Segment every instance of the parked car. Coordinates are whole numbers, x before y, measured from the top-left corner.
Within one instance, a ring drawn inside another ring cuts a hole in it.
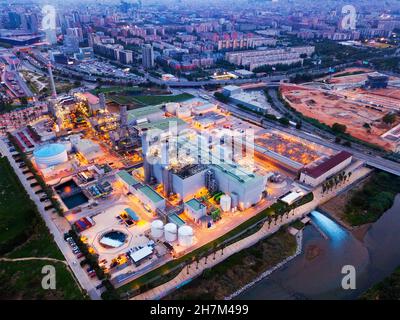
[[[94,288],[99,289],[100,289],[104,286],[103,283],[101,283]]]

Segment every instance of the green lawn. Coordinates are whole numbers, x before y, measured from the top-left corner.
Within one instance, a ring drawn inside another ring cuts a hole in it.
[[[82,294],[78,288],[72,276],[63,263],[57,263],[45,261],[35,260],[33,261],[26,261],[8,262],[0,261],[0,300],[11,299],[42,300],[42,299],[67,300],[79,300],[83,298]],[[56,290],[44,290],[41,285],[43,275],[41,271],[44,265],[53,265],[56,270]]]
[[[51,236],[34,203],[29,197],[9,163],[7,158],[0,158],[0,257],[11,259],[30,257],[45,257],[64,260],[63,256]],[[84,297],[69,271],[63,263],[37,260],[27,261],[0,261],[0,299],[83,299]],[[50,264],[56,266],[56,277],[57,285],[56,290],[43,290],[41,286],[42,275],[41,270],[42,266]]]
[[[0,242],[0,254],[2,253],[4,246],[12,242],[17,243],[19,238],[24,243],[24,238],[28,237],[33,223],[34,223],[37,218],[33,204],[29,198],[6,158],[0,158]]]
[[[181,93],[183,94],[173,95],[152,96],[136,96],[132,97],[134,100],[145,105],[155,105],[163,103],[172,102],[182,102],[190,99],[193,98],[193,95],[186,93]]]
[[[112,95],[108,96],[109,99],[119,104],[134,104],[143,106],[152,105],[156,105],[169,102],[180,102],[188,100],[194,97],[190,94],[186,93],[175,95],[135,95]]]
[[[131,92],[135,92],[142,91],[143,89],[139,87],[131,87],[117,86],[113,86],[111,87],[104,87],[94,89],[90,91],[91,93],[96,95],[100,93],[108,94],[122,92],[127,93]]]

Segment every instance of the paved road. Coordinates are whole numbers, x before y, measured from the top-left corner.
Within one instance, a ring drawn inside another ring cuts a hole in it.
[[[100,293],[96,290],[93,282],[81,267],[72,251],[68,244],[64,241],[63,232],[59,230],[51,215],[52,214],[44,210],[44,204],[39,201],[39,196],[35,194],[25,176],[12,157],[7,146],[2,139],[0,141],[0,152],[9,159],[10,163],[30,197],[35,203],[50,232],[54,236],[54,240],[63,254],[69,266],[74,273],[80,284],[88,293],[92,300],[101,300]]]

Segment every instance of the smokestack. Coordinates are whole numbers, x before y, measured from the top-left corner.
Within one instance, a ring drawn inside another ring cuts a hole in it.
[[[165,167],[168,167],[169,165],[169,142],[167,139],[166,141],[162,143],[161,150],[161,165]]]
[[[104,93],[100,93],[99,96],[99,100],[100,108],[104,110],[106,109],[106,100],[105,95]]]
[[[56,99],[57,97],[56,89],[53,75],[52,71],[52,67],[50,61],[47,66],[48,66],[48,70],[50,81],[52,92],[52,98]]]
[[[147,154],[149,147],[149,142],[147,140],[147,134],[148,133],[144,132],[141,137],[142,148],[142,152],[144,159],[147,155]]]

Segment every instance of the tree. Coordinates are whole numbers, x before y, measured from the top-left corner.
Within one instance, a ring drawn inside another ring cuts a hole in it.
[[[396,120],[396,115],[394,113],[390,113],[390,112],[386,114],[382,119],[383,122],[388,125],[393,124]]]
[[[341,142],[341,138],[337,136],[335,138],[335,143],[340,143]]]
[[[281,124],[286,126],[289,125],[289,119],[288,119],[284,117],[283,117],[279,119],[279,121]]]
[[[345,125],[337,123],[334,123],[332,126],[332,130],[337,133],[341,133],[342,134],[346,132],[347,128]]]
[[[349,141],[345,141],[343,144],[343,146],[350,147],[351,147],[351,142]]]
[[[371,129],[371,127],[368,123],[365,123],[364,122],[363,127],[367,129]]]

